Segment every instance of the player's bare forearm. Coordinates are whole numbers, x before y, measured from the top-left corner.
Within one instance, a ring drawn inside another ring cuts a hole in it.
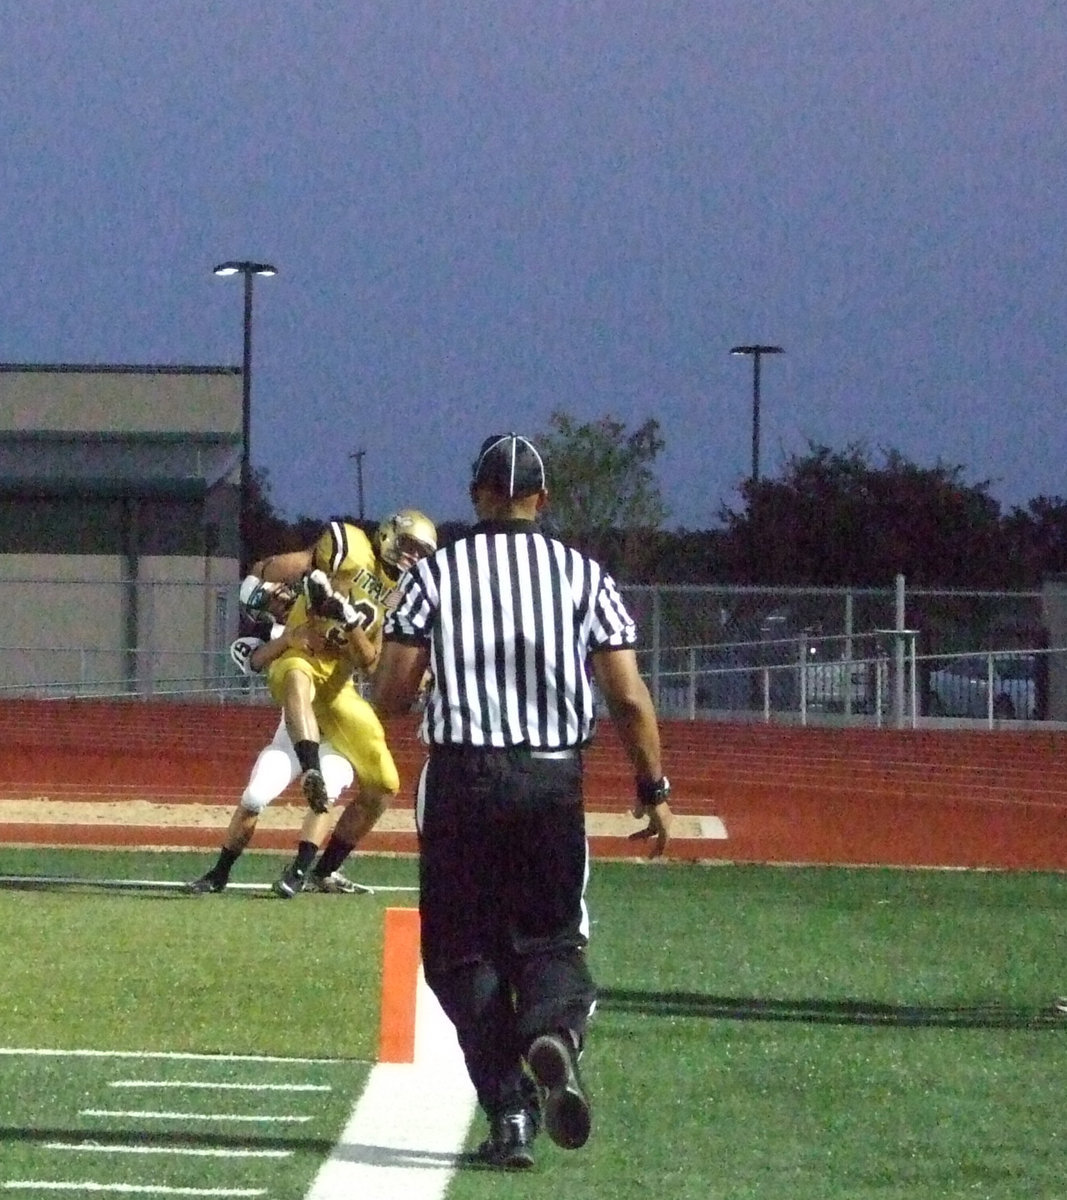
[[[313,550],[309,549],[287,552],[269,556],[252,564],[251,573],[265,581],[293,583],[298,580],[311,569],[313,561]]]
[[[429,647],[386,641],[382,647],[380,660],[372,678],[371,689],[371,703],[379,714],[384,717],[401,715],[409,712],[419,693],[429,661]]]
[[[379,659],[380,649],[380,638],[372,638],[362,628],[357,626],[347,631],[348,640],[347,647],[350,659],[357,668],[368,672],[374,669]]]
[[[254,651],[249,661],[250,667],[257,672],[262,672],[276,659],[291,648],[306,649],[308,644],[308,628],[305,624],[284,629],[278,637],[265,642]]]

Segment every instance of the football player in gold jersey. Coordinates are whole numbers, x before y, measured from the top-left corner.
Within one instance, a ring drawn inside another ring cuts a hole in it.
[[[395,586],[402,572],[436,548],[437,534],[433,522],[418,510],[404,509],[380,523],[373,542],[355,524],[332,520],[313,547],[263,560],[257,573],[265,580],[290,581],[303,577],[303,588],[286,621],[287,628],[307,624],[320,636],[288,648],[271,662],[266,673],[271,696],[282,708],[285,723],[301,768],[301,789],[312,811],[326,813],[331,803],[322,776],[318,747],[323,736],[353,765],[359,792],[344,809],[317,864],[318,844],[302,839],[295,858],[272,888],[280,896],[289,898],[302,891],[311,873],[315,880],[332,878],[362,837],[372,829],[399,788],[399,778],[381,723],[356,686],[376,666],[385,612],[395,601]]]
[[[263,811],[300,777],[301,771],[282,714],[270,742],[258,751],[245,788],[232,814],[215,863],[205,874],[185,885],[188,892],[195,894],[221,893],[228,885],[231,871],[251,841]],[[265,582],[251,574],[241,584],[240,605],[243,620],[253,631],[251,635],[239,637],[230,646],[230,656],[240,672],[249,677],[264,673],[272,659],[299,640],[309,644],[314,635],[308,625],[285,628],[285,621],[299,593],[291,584]],[[325,741],[320,746],[321,769],[329,796],[333,801],[355,782],[353,767]],[[333,823],[332,816],[308,810],[302,822],[299,839],[321,845]],[[311,877],[318,891],[349,895],[370,890],[337,872],[327,877]]]

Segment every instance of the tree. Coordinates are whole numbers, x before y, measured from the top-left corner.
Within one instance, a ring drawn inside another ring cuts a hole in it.
[[[294,530],[291,524],[278,515],[271,500],[269,474],[266,469],[256,468],[251,471],[248,516],[249,564],[270,554],[299,547],[299,543],[294,544]]]
[[[882,586],[900,572],[915,586],[1006,587],[1008,570],[999,504],[988,494],[989,482],[964,483],[962,467],[941,463],[921,468],[893,450],[883,451],[883,463],[875,463],[865,444],[853,443],[842,453],[810,442],[808,455],[788,458],[782,478],[744,485],[745,511],[719,510],[731,538],[731,574],[755,582],[787,585]]]
[[[1038,496],[1030,501],[1025,509],[1014,507],[1004,520],[1007,556],[1015,565],[1020,577],[1018,582],[1024,587],[1037,587],[1046,576],[1067,574],[1067,500],[1061,497]]]
[[[535,440],[544,453],[550,497],[549,518],[564,537],[608,562],[635,570],[643,559],[642,546],[648,547],[648,535],[662,524],[667,515],[651,466],[664,446],[658,421],[651,418],[629,434],[624,423],[610,416],[582,424],[559,410],[550,416],[550,429]]]

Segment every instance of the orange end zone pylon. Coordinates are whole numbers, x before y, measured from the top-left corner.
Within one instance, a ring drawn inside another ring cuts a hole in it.
[[[385,916],[379,1048],[379,1061],[385,1063],[410,1063],[414,1061],[417,986],[420,957],[420,917],[417,909],[389,907],[385,911]]]

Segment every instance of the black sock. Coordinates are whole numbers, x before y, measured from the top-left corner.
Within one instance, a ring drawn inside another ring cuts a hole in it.
[[[222,846],[217,860],[209,873],[214,877],[224,881],[228,879],[231,869],[242,851],[235,851],[227,847]]]
[[[302,771],[321,770],[319,754],[319,742],[307,739],[302,739],[294,742],[294,750]]]
[[[318,847],[315,843],[308,841],[299,841],[294,866],[299,873],[304,874],[308,871],[318,852]]]
[[[353,850],[355,846],[340,841],[335,837],[331,837],[324,850],[315,868],[315,874],[320,877],[325,877],[332,874],[341,867]]]

